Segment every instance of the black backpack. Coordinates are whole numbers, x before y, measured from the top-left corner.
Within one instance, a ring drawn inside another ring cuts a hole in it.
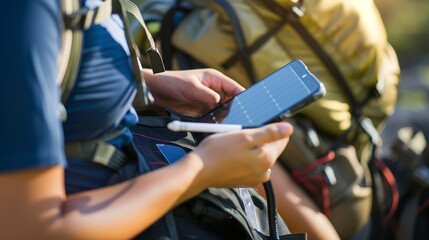
[[[397,137],[387,149],[383,155],[383,161],[391,170],[393,175],[396,180],[397,186],[394,190],[398,200],[395,204],[397,205],[397,209],[394,213],[392,219],[386,223],[388,227],[385,234],[385,239],[399,240],[402,239],[414,240],[421,239],[429,239],[429,148],[427,144],[428,135],[421,130],[415,127],[402,127],[397,133]]]
[[[273,189],[269,181],[263,185],[267,196],[267,201],[254,188],[210,188],[175,208],[154,224],[148,229],[141,233],[136,239],[254,239],[306,239],[306,233],[292,234],[277,212]],[[168,116],[153,117],[149,116],[141,116],[138,124],[131,129],[133,134],[135,148],[137,149],[138,161],[133,161],[129,163],[110,179],[110,184],[126,180],[170,164],[166,157],[160,152],[159,145],[177,149],[184,153],[191,151],[205,136],[201,133],[179,132],[173,132],[165,127],[169,121],[179,119],[175,113]]]

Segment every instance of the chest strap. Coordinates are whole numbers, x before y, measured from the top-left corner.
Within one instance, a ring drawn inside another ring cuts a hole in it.
[[[118,170],[125,166],[129,161],[128,154],[122,150],[111,144],[107,142],[122,134],[125,129],[121,129],[105,135],[100,138],[93,140],[89,141],[75,142],[65,144],[65,153],[68,158],[70,158],[91,161],[96,163],[101,164],[114,170]]]

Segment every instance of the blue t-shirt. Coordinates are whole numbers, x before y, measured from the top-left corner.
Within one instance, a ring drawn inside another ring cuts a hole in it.
[[[108,19],[84,32],[83,52],[80,69],[75,85],[66,103],[68,119],[64,124],[65,143],[95,139],[119,128],[129,127],[137,122],[138,118],[131,105],[135,94],[135,90],[130,59],[122,22],[116,14]],[[104,185],[113,172],[112,170],[96,163],[69,158],[65,173],[66,181],[66,192],[71,193],[100,187]],[[130,143],[133,138],[129,130],[110,142],[118,147]]]
[[[9,33],[5,44],[1,44],[2,51],[1,66],[0,107],[3,113],[0,122],[0,171],[5,171],[38,167],[45,167],[57,164],[65,165],[63,147],[64,143],[95,139],[111,131],[137,123],[137,116],[131,105],[135,92],[128,50],[122,24],[118,16],[114,15],[84,32],[83,52],[80,67],[75,85],[66,103],[68,118],[63,125],[57,117],[56,112],[60,99],[55,81],[58,73],[57,58],[60,49],[61,39],[60,23],[62,19],[58,1],[40,0],[27,0],[14,3],[7,1],[7,11],[0,17],[3,33]],[[68,193],[99,187],[103,185],[112,172],[103,166],[91,162],[74,159],[67,159],[66,178],[66,185]],[[127,131],[111,142],[118,146],[130,143],[132,139],[131,132]]]
[[[55,116],[59,100],[59,94],[55,81],[57,74],[57,57],[60,49],[61,37],[60,25],[61,15],[59,1],[43,0],[24,0],[20,1],[4,1],[2,6],[4,10],[0,16],[0,30],[2,34],[0,45],[0,138],[0,172],[15,170],[65,164],[65,159],[63,151],[63,133],[60,120]]]

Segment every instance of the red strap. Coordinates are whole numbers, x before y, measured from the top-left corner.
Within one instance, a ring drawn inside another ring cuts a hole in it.
[[[326,155],[307,165],[304,169],[300,170],[296,170],[292,171],[297,173],[294,173],[300,176],[303,175],[307,175],[316,168],[321,165],[331,161],[335,158],[335,154],[333,151],[329,151]]]
[[[321,195],[322,204],[321,208],[323,213],[329,218],[330,214],[330,207],[329,188],[324,175],[320,173],[316,174],[310,174],[314,169],[322,165],[331,161],[335,158],[335,153],[331,150],[328,154],[321,158],[320,158],[306,166],[304,169],[298,170],[293,170],[291,174],[294,179],[300,184],[304,186],[313,196]]]
[[[392,197],[392,202],[389,210],[384,219],[384,223],[388,223],[388,221],[390,221],[394,214],[398,206],[399,202],[399,192],[395,177],[394,176],[390,169],[386,166],[382,160],[378,159],[377,162],[377,166],[379,169],[387,184],[391,191]]]

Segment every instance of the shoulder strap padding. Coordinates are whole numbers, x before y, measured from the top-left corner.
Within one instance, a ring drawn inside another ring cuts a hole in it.
[[[78,29],[73,29],[67,26],[66,21],[64,22],[63,27],[61,52],[58,59],[59,63],[59,72],[58,76],[57,81],[61,88],[61,100],[63,104],[65,102],[73,86],[77,71],[80,59],[80,55],[82,44],[82,31]],[[62,12],[65,21],[67,15],[69,17],[80,10],[80,0],[62,0],[61,2]]]

